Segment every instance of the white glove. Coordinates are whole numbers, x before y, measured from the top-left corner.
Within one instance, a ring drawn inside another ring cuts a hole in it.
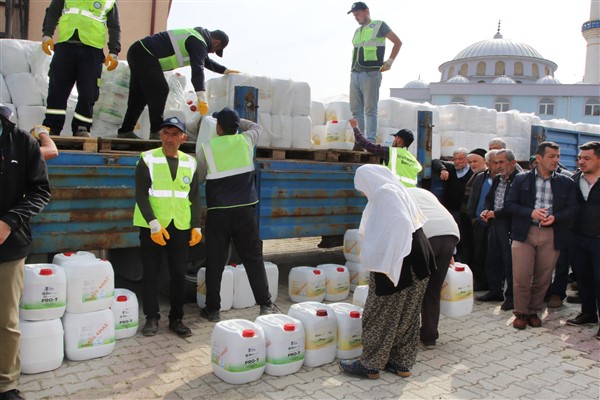
[[[40,138],[39,135],[43,133],[49,135],[49,128],[45,126],[41,125],[35,125],[30,131],[31,135],[35,137],[34,138],[38,139]]]
[[[381,72],[386,71],[390,69],[391,69],[392,65],[394,61],[394,59],[390,57],[391,58],[387,58],[389,59],[385,61],[380,69]]]
[[[162,227],[158,220],[156,219],[153,220],[148,223],[152,234],[155,234],[160,232],[162,228]]]

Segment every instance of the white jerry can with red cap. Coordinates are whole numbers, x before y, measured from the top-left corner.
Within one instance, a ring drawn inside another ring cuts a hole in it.
[[[139,306],[136,294],[130,290],[117,288],[115,291],[115,295],[111,309],[113,313],[115,322],[115,339],[121,339],[131,337],[136,334],[139,326]]]
[[[22,320],[35,321],[56,319],[62,317],[65,311],[67,290],[66,281],[66,276],[64,270],[61,266],[53,264],[26,264],[24,267],[24,289],[20,300],[19,309],[19,315]]]
[[[471,313],[473,306],[473,275],[469,267],[465,264],[456,262],[448,267],[448,271],[441,290],[440,303],[440,313],[449,317],[460,317]]]

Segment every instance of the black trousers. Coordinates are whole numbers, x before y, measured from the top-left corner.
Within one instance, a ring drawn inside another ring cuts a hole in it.
[[[169,91],[169,87],[161,67],[157,58],[146,51],[141,42],[137,41],[130,46],[127,55],[127,60],[131,71],[129,89],[128,105],[122,125],[118,132],[120,133],[133,132],[136,124],[146,105],[148,105],[151,126],[150,131],[152,133],[158,132],[163,121],[164,110]]]
[[[185,275],[189,252],[190,230],[177,230],[172,222],[167,228],[171,239],[166,240],[167,246],[161,246],[152,241],[150,235],[150,228],[140,228],[140,246],[143,269],[142,287],[143,311],[147,318],[160,318],[159,312],[158,293],[160,274],[160,270],[163,253],[166,253],[170,280],[170,307],[169,320],[181,319],[183,315]]]
[[[454,218],[459,228],[460,236],[460,240],[457,245],[456,251],[455,260],[468,265],[470,264],[471,257],[472,241],[472,235],[473,235],[471,222],[467,214],[459,211],[449,211]]]
[[[262,241],[259,236],[258,225],[256,221],[256,211],[255,206],[245,206],[232,208],[211,210],[207,210],[205,233],[207,262],[206,279],[206,307],[209,312],[220,311],[220,291],[222,275],[227,258],[228,250],[232,241],[245,268],[256,303],[260,305],[270,305],[271,301],[263,258],[262,247]]]
[[[494,293],[503,294],[505,281],[506,283],[506,289],[504,293],[505,299],[513,299],[512,259],[512,255],[510,233],[510,219],[503,219],[497,218],[491,220],[489,229],[487,257],[486,262],[486,270],[488,281],[489,291]]]
[[[89,131],[92,125],[93,107],[99,96],[99,80],[101,76],[104,57],[103,50],[89,46],[63,42],[55,45],[54,52],[49,71],[49,84],[47,102],[47,110],[58,110],[58,113],[46,113],[43,124],[50,128],[51,135],[59,135],[64,127],[68,98],[75,84],[77,88],[78,98],[72,123],[72,130],[74,134],[80,126],[85,128]]]

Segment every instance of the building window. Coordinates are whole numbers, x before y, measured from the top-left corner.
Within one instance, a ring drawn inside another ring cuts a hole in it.
[[[466,105],[466,101],[465,98],[458,96],[456,96],[451,99],[451,104],[455,104]]]
[[[480,80],[476,83],[486,83],[485,80]]]
[[[540,99],[539,110],[539,115],[554,115],[554,103],[553,99],[547,97]]]
[[[585,115],[588,116],[600,116],[600,99],[596,98],[591,98],[586,102],[585,107]]]
[[[477,65],[477,69],[476,74],[479,76],[485,76],[486,74],[486,63],[484,62],[479,62]]]
[[[550,69],[546,66],[544,69],[544,76],[551,76],[551,74]]]
[[[509,110],[510,108],[510,104],[509,99],[502,97],[498,97],[495,101],[495,109],[499,112],[505,112]]]
[[[514,67],[514,75],[517,76],[522,76],[524,75],[524,71],[523,64],[520,62],[515,62]]]
[[[448,75],[447,79],[451,79],[454,75],[454,68],[452,65],[449,69]]]
[[[502,61],[497,61],[495,67],[495,74],[496,76],[500,76],[505,75],[505,63]]]
[[[539,79],[539,68],[537,64],[532,64],[532,76],[537,79],[538,77]]]
[[[468,64],[462,64],[460,71],[460,75],[464,77],[467,77],[468,75]]]

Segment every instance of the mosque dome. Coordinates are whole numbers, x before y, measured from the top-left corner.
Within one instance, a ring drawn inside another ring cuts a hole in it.
[[[543,59],[542,55],[530,45],[524,43],[512,41],[508,39],[504,39],[501,34],[497,33],[493,39],[485,40],[472,44],[457,54],[453,60],[462,60],[470,58],[493,57],[526,57]]]
[[[504,76],[504,75],[494,79],[492,82],[494,84],[516,84],[516,81],[513,79],[507,76]]]
[[[546,76],[537,80],[536,83],[537,84],[560,84],[560,82],[557,78],[547,75],[549,76]]]
[[[408,82],[404,87],[404,88],[409,89],[424,89],[429,88],[429,83],[426,82],[420,79],[420,76],[418,79]]]
[[[463,76],[459,75],[457,75],[447,80],[446,83],[470,83],[469,79]]]

